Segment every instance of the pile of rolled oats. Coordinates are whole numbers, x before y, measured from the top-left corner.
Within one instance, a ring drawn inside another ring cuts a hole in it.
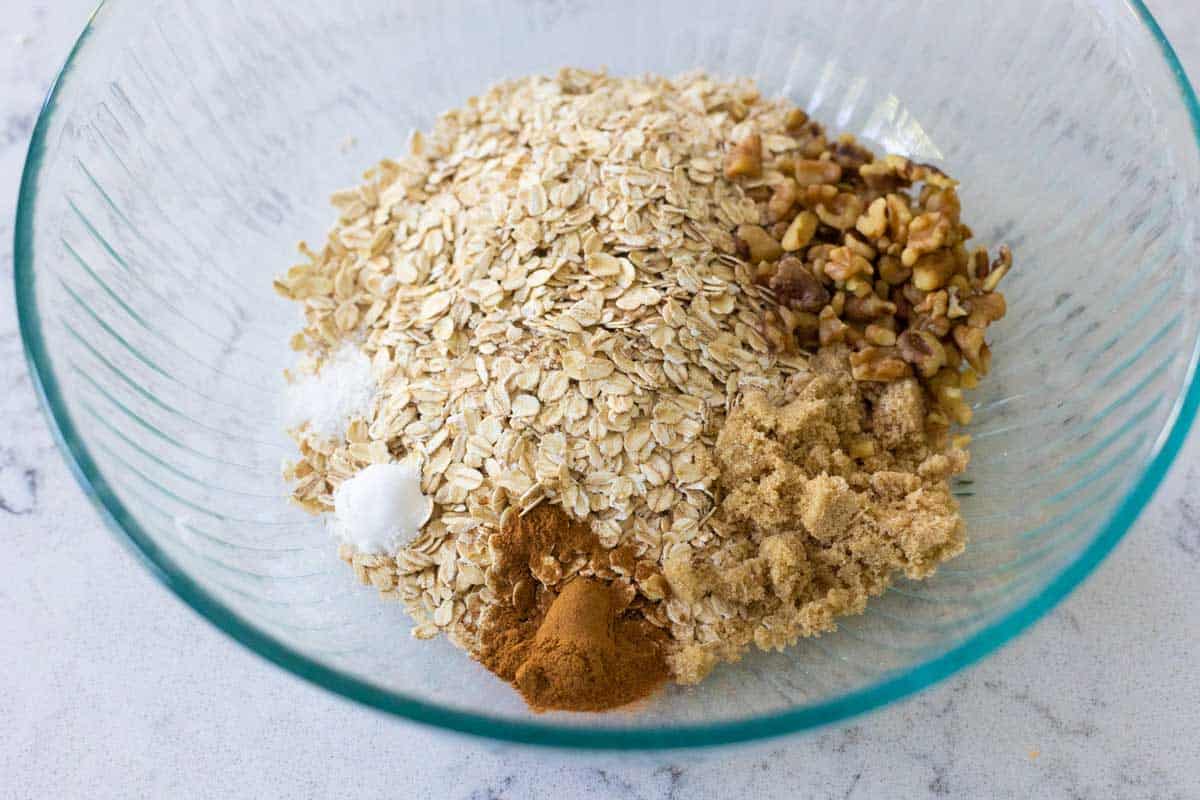
[[[717,638],[711,596],[690,601],[673,590],[664,566],[708,552],[737,531],[719,508],[725,495],[716,445],[727,417],[748,393],[780,403],[793,396],[788,379],[806,375],[810,353],[822,345],[852,346],[853,375],[864,382],[920,377],[933,402],[926,422],[932,432],[969,416],[960,394],[988,364],[981,329],[1004,312],[994,284],[1008,267],[1007,252],[990,264],[985,252],[966,253],[953,183],[938,170],[889,156],[880,163],[849,138],[829,142],[820,127],[783,101],[764,101],[749,82],[722,83],[697,72],[673,80],[567,70],[505,83],[441,116],[429,136],[414,135],[409,157],[379,164],[361,186],[333,196],[340,217],[324,246],[275,282],[278,292],[303,305],[307,325],[293,340],[303,371],[313,371],[346,340],[369,355],[379,390],[366,417],[351,420],[344,437],[324,438],[302,426],[292,431],[301,455],[286,471],[296,502],[314,513],[331,511],[336,487],[369,464],[420,457],[423,491],[434,500],[434,512],[418,537],[394,553],[342,552],[362,580],[406,604],[421,639],[444,632],[469,651],[477,647],[480,615],[496,601],[492,541],[507,517],[549,501],[590,522],[607,556],[534,564],[535,578],[550,590],[575,575],[594,576],[622,586],[632,607],[691,647]],[[916,180],[925,184],[915,200],[901,190]]]

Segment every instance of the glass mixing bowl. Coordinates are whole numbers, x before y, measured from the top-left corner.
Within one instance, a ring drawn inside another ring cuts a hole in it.
[[[710,745],[791,732],[846,717],[914,692],[984,656],[1041,616],[1087,575],[1129,527],[1164,475],[1196,411],[1197,301],[1195,212],[1200,174],[1197,101],[1164,35],[1138,0],[1058,2],[668,2],[307,0],[114,2],[100,8],[72,53],[36,127],[21,190],[15,264],[21,331],[61,445],[98,509],[166,585],[227,634],[293,673],[369,706],[432,725],[505,740],[578,747],[644,748]],[[272,294],[271,278],[292,264],[296,240],[321,241],[334,216],[326,198],[382,157],[403,152],[408,134],[498,79],[554,70],[562,65],[606,66],[616,73],[675,73],[698,66],[723,76],[752,75],[768,95],[785,95],[836,130],[852,131],[889,150],[944,165],[962,181],[963,204],[980,242],[1012,244],[1017,266],[1006,282],[1010,313],[994,330],[995,369],[975,394],[974,459],[956,488],[972,538],[966,553],[925,583],[901,582],[835,634],[721,668],[699,688],[670,688],[641,708],[604,715],[531,715],[511,690],[444,641],[417,642],[401,609],[355,583],[319,522],[288,506],[279,470],[293,448],[280,430],[278,397],[299,310]]]

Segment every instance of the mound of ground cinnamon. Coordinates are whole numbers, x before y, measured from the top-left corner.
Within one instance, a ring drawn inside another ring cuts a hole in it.
[[[615,586],[591,577],[573,577],[556,593],[534,578],[534,571],[551,558],[568,565],[581,555],[590,557],[601,548],[589,525],[572,520],[559,506],[543,504],[523,516],[512,515],[489,543],[495,560],[495,591],[499,599],[482,618],[475,656],[485,667],[514,686],[533,710],[601,711],[619,707],[647,696],[669,676],[664,650],[666,634],[637,614],[626,613],[627,603]]]

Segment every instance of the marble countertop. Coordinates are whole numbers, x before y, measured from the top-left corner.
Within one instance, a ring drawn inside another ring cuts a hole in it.
[[[363,709],[294,678],[226,638],[156,582],[102,525],[67,469],[44,422],[23,359],[12,300],[11,270],[13,209],[26,145],[42,96],[94,0],[16,0],[0,16],[0,307],[0,535],[6,554],[0,561],[0,798],[87,797],[301,797],[566,798],[592,796],[646,800],[743,797],[848,798],[1200,798],[1200,496],[1200,431],[1194,433],[1150,507],[1113,554],[1082,587],[1030,631],[983,663],[923,693],[841,727],[731,750],[639,757],[557,753],[493,745],[403,723]],[[1200,76],[1200,18],[1189,11],[1195,0],[1158,0],[1150,3],[1193,76]]]

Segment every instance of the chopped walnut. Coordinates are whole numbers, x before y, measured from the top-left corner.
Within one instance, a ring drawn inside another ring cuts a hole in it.
[[[999,249],[998,255],[991,265],[988,273],[981,285],[982,292],[993,292],[998,284],[999,280],[1005,276],[1011,267],[1012,261],[1012,257],[1011,252],[1008,247],[1002,245]]]
[[[956,190],[952,187],[947,187],[930,193],[925,202],[926,211],[940,213],[953,223],[959,223],[961,212],[961,205]]]
[[[880,197],[873,200],[864,213],[860,216],[855,225],[856,230],[871,239],[879,239],[887,232],[887,203],[885,198]]]
[[[839,342],[845,341],[849,327],[836,316],[832,307],[827,305],[819,315],[819,344],[824,347]]]
[[[805,348],[847,344],[853,352],[853,377],[877,383],[911,376],[928,396],[928,423],[934,430],[969,420],[972,412],[961,395],[989,370],[991,353],[986,340],[986,328],[1004,316],[1007,305],[996,287],[1012,266],[1012,252],[1002,245],[990,261],[987,249],[967,247],[973,231],[962,221],[962,204],[955,181],[935,166],[892,154],[876,157],[852,136],[827,137],[822,126],[800,110],[784,111],[773,128],[790,137],[790,148],[767,127],[763,137],[746,137],[729,148],[729,164],[739,155],[757,155],[761,161],[752,177],[769,176],[769,183],[750,181],[745,186],[746,196],[758,206],[761,225],[738,225],[735,240],[738,255],[751,262],[750,273],[757,284],[770,288],[775,307],[765,309],[757,330],[772,350],[790,353]]]
[[[963,306],[968,314],[968,325],[978,329],[986,328],[989,324],[1002,318],[1006,312],[1006,302],[1003,296],[996,292],[990,292],[974,296],[968,299]]]
[[[883,255],[879,261],[879,274],[881,278],[889,284],[895,286],[903,285],[912,275],[912,270],[904,266],[898,257],[891,255]]]
[[[819,203],[816,207],[816,213],[821,222],[839,230],[844,231],[853,228],[863,210],[863,202],[857,195],[846,192],[840,192],[831,201]]]
[[[806,210],[796,216],[788,226],[781,242],[784,251],[794,252],[807,246],[812,239],[817,229],[819,222],[818,218],[813,212]]]
[[[733,146],[725,156],[724,167],[724,174],[726,178],[733,179],[744,177],[759,177],[762,173],[762,140],[760,134],[754,133],[748,135]]]
[[[922,377],[928,378],[934,376],[946,363],[946,353],[940,341],[929,332],[909,329],[898,336],[897,345],[900,353],[904,360],[914,366]]]
[[[781,182],[774,187],[773,193],[767,204],[768,220],[775,223],[786,219],[799,198],[798,186],[795,181],[789,178]]]
[[[909,222],[906,246],[902,254],[902,262],[907,266],[913,266],[920,256],[937,250],[947,244],[950,228],[950,221],[941,213],[923,213]]]
[[[965,325],[954,326],[953,333],[954,341],[962,355],[976,372],[980,374],[986,374],[988,370],[983,353],[985,347],[984,332],[982,328]]]
[[[779,261],[775,275],[771,278],[769,286],[775,291],[776,300],[787,307],[812,313],[819,312],[830,299],[829,292],[816,278],[809,269],[800,259],[793,256],[786,256]]]
[[[864,337],[867,342],[874,345],[884,347],[891,347],[895,345],[897,341],[897,337],[894,330],[879,324],[873,323],[867,326],[864,332]]]
[[[876,259],[878,253],[876,249],[866,242],[849,232],[843,235],[843,245],[847,247],[853,252],[872,262]]]
[[[820,184],[816,185],[810,185],[802,187],[801,197],[801,201],[806,207],[813,208],[821,204],[827,203],[831,203],[837,198],[839,191],[837,185],[825,184]]]
[[[912,281],[915,286],[924,291],[933,291],[941,288],[947,284],[954,272],[956,265],[952,251],[941,249],[918,257],[912,265]]]
[[[851,371],[854,378],[859,381],[882,382],[892,382],[912,375],[911,366],[903,359],[897,348],[870,346],[850,354]]]
[[[924,314],[934,319],[938,319],[946,317],[948,312],[948,292],[943,290],[927,290],[928,292],[923,300],[915,306],[914,310],[922,314]]]
[[[926,331],[939,338],[944,338],[949,334],[952,326],[951,320],[945,316],[940,317],[929,314],[921,313],[910,316],[910,328],[914,330]]]
[[[952,420],[961,425],[969,424],[973,415],[970,407],[963,398],[959,372],[949,369],[943,369],[929,381],[929,386],[933,396],[941,410]]]
[[[824,273],[835,281],[846,281],[858,275],[869,276],[873,274],[873,269],[871,263],[861,256],[854,253],[848,247],[842,246],[830,250],[828,262],[824,266]]]
[[[909,234],[909,229],[913,216],[909,202],[906,196],[892,193],[885,197],[887,207],[888,229],[888,234],[891,241],[902,244],[906,242]]]
[[[838,183],[842,175],[842,167],[836,162],[828,160],[801,159],[794,163],[794,173],[796,181],[800,186],[829,185]]]
[[[853,298],[864,299],[873,292],[873,284],[868,277],[860,276],[856,275],[846,280],[844,284],[844,289],[847,294],[847,299]],[[844,308],[842,313],[846,313]]]
[[[737,227],[735,237],[746,246],[751,263],[756,264],[763,261],[773,261],[782,255],[783,250],[779,242],[772,237],[766,230],[756,225],[744,224]]]
[[[844,313],[847,319],[858,321],[871,321],[894,314],[896,310],[895,304],[882,299],[868,289],[868,293],[862,297],[848,297],[845,302]]]
[[[908,183],[898,172],[894,165],[885,160],[884,162],[875,162],[862,165],[859,169],[859,173],[868,188],[879,191],[894,191],[904,186]]]
[[[951,319],[955,319],[967,316],[968,311],[960,302],[958,292],[953,287],[949,293],[949,299],[947,311],[947,316]]]
[[[868,149],[859,144],[853,134],[842,134],[838,138],[832,151],[834,159],[845,169],[857,171],[874,160],[874,154]]]
[[[789,111],[785,117],[784,123],[785,131],[790,134],[797,134],[801,132],[808,121],[809,117],[804,111],[798,108],[794,108]]]

